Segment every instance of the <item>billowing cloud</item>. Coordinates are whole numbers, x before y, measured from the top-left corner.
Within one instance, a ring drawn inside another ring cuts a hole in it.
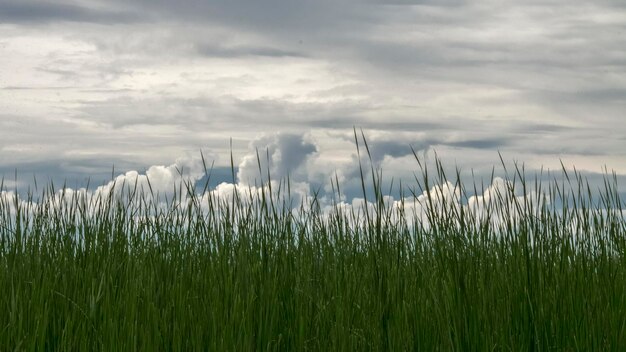
[[[82,188],[63,188],[43,199],[30,202],[13,191],[0,190],[0,215],[15,215],[16,205],[31,211],[73,211],[67,205],[78,199],[87,204],[86,210],[89,215],[111,196],[128,199],[136,189],[136,195],[155,207],[148,210],[166,211],[168,206],[186,206],[193,202],[209,216],[220,217],[227,213],[222,211],[239,204],[247,205],[264,200],[270,211],[289,212],[298,217],[300,205],[311,206],[314,198],[326,219],[338,213],[348,216],[350,226],[361,226],[378,216],[385,217],[384,221],[405,221],[410,228],[416,225],[430,228],[434,219],[449,221],[452,226],[460,226],[459,216],[463,213],[470,225],[480,226],[481,222],[488,220],[495,229],[509,221],[515,221],[526,215],[538,214],[542,207],[552,205],[553,200],[532,185],[525,192],[517,183],[495,176],[485,187],[473,188],[470,184],[433,177],[425,189],[410,187],[414,193],[402,192],[391,195],[383,184],[380,202],[368,191],[366,195],[347,192],[352,183],[361,183],[356,179],[347,177],[342,171],[331,167],[311,171],[328,151],[320,147],[309,135],[276,133],[259,137],[249,144],[249,152],[240,159],[237,184],[224,181],[199,193],[199,189],[193,185],[205,176],[205,165],[199,157],[182,157],[169,166],[155,165],[142,172],[130,171],[117,175],[113,180],[93,190]],[[382,161],[383,169],[397,164],[406,166],[410,157],[402,153],[387,152]],[[330,187],[315,189],[312,184],[319,181],[318,173],[322,173],[323,185],[328,186],[336,172],[342,193],[335,193],[338,188]],[[551,175],[539,175],[539,183],[554,181]],[[348,158],[334,166],[351,166],[355,160]],[[572,222],[572,233],[581,232],[577,222]],[[273,176],[270,183],[264,176],[268,169]],[[262,162],[260,174],[257,162],[257,149]],[[433,160],[424,160],[424,165],[432,165]],[[289,175],[291,182],[285,182]]]
[[[240,183],[246,185],[262,184],[267,181],[267,171],[272,179],[277,180],[282,180],[288,177],[294,180],[307,180],[307,171],[301,168],[306,167],[306,162],[310,155],[318,151],[315,144],[306,140],[305,136],[294,134],[284,134],[280,133],[262,137],[251,142],[250,148],[253,152],[245,156],[239,166],[239,170],[237,176]]]
[[[135,171],[129,171],[116,177],[111,181],[105,185],[99,187],[95,190],[95,194],[107,195],[111,193],[118,194],[123,191],[127,192],[135,188],[141,193],[143,193],[147,196],[163,197],[169,195],[171,196],[175,191],[184,197],[188,194],[187,187],[189,184],[192,188],[198,180],[205,174],[204,166],[200,158],[191,158],[187,157],[178,159],[176,163],[168,166],[156,165],[150,167],[143,173]]]
[[[516,193],[515,184],[511,181],[496,177],[482,195],[477,195],[471,196],[468,200],[467,205],[468,211],[477,218],[479,225],[481,221],[490,220],[493,225],[500,225],[510,219],[516,219],[526,215],[534,215],[544,207],[550,204],[551,200],[547,192],[540,193],[534,190],[528,190],[528,194],[522,194]]]

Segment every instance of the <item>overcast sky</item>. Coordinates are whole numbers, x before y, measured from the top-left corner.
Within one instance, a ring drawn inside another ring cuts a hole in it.
[[[229,138],[233,138],[233,153],[240,183],[252,183],[257,171],[255,147],[270,155],[276,177],[289,175],[304,183],[325,183],[337,170],[346,183],[356,175],[352,126],[363,129],[370,141],[374,160],[390,176],[410,176],[417,168],[410,155],[410,145],[421,152],[435,149],[442,158],[463,168],[487,171],[499,161],[498,150],[506,159],[524,161],[529,169],[560,168],[560,160],[585,172],[601,172],[604,165],[626,176],[626,1],[555,1],[371,0],[251,1],[229,0],[86,0],[62,1],[0,0],[0,174],[13,181],[16,167],[27,183],[33,177],[76,180],[110,178],[113,164],[119,172],[147,170],[150,166],[182,164],[199,156],[199,150],[222,171],[230,166]]]

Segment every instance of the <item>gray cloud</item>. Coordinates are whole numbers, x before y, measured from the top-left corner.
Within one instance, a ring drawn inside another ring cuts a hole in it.
[[[136,14],[120,11],[114,11],[59,2],[48,2],[25,0],[4,0],[0,2],[0,21],[7,23],[20,23],[37,24],[54,22],[58,21],[79,22],[85,22],[109,24],[114,23],[127,23],[136,22],[140,17]]]
[[[61,159],[51,160],[45,160],[33,162],[24,162],[12,164],[2,164],[0,167],[0,179],[13,180],[16,172],[19,180],[23,183],[20,187],[20,191],[25,192],[29,186],[32,191],[35,191],[35,180],[37,180],[37,186],[39,191],[48,186],[53,184],[56,188],[60,188],[64,185],[72,188],[76,188],[86,187],[88,183],[94,188],[111,180],[116,171],[128,170],[138,166],[131,163],[122,161],[117,157],[109,158],[103,157],[97,158],[66,160]]]
[[[208,148],[215,154],[219,168],[228,166],[228,137],[234,138],[236,156],[248,155],[248,142],[265,133],[280,131],[300,137],[303,132],[322,138],[330,146],[284,137],[258,142],[260,149],[273,144],[273,153],[287,159],[273,171],[280,176],[293,169],[313,177],[309,165],[340,167],[355,161],[345,146],[353,127],[366,129],[375,161],[390,164],[410,155],[410,144],[420,150],[443,149],[456,159],[482,163],[497,149],[514,156],[543,160],[570,155],[583,162],[625,164],[623,111],[626,107],[626,22],[623,2],[541,1],[506,3],[492,1],[374,0],[237,1],[160,0],[53,2],[0,0],[0,22],[0,45],[3,50],[0,98],[0,159],[7,168],[21,165],[28,170],[81,176],[98,170],[76,168],[82,163],[114,163],[133,169],[174,160],[177,155]],[[47,160],[69,165],[55,170]],[[324,179],[326,168],[314,178]],[[324,150],[342,147],[331,154]]]
[[[208,57],[231,58],[251,56],[261,56],[281,58],[282,57],[304,57],[305,55],[296,51],[291,51],[268,47],[227,47],[208,45],[199,45],[197,48],[197,52],[202,55]]]
[[[379,163],[386,156],[396,157],[395,158],[404,156],[412,154],[411,147],[417,150],[426,149],[430,146],[430,142],[422,142],[417,145],[414,143],[403,143],[395,141],[389,140],[383,141],[375,141],[368,143],[370,148],[370,152],[372,159],[375,163]]]
[[[482,149],[496,151],[512,144],[511,138],[495,138],[488,136],[475,136],[480,138],[472,139],[455,137],[447,133],[452,128],[449,124],[447,128],[438,130],[431,129],[426,133],[415,130],[412,133],[405,129],[404,133],[398,134],[398,132],[388,133],[370,138],[365,134],[372,161],[376,164],[380,163],[386,156],[397,158],[413,155],[413,151],[418,152],[423,152],[443,146],[460,148],[477,149]],[[343,136],[344,140],[354,141],[347,136]],[[503,134],[508,132],[503,130]],[[361,135],[359,131],[359,139]]]
[[[278,0],[265,1],[261,3],[238,0],[218,0],[214,1],[186,0],[175,3],[164,0],[151,1],[145,0],[138,0],[131,3],[136,9],[143,9],[164,18],[190,20],[197,22],[216,22],[230,24],[237,23],[238,26],[256,30],[282,31],[286,29],[295,30],[302,33],[316,28],[348,26],[358,19],[369,19],[374,16],[366,11],[361,11],[357,5],[363,2],[357,1],[336,2],[328,0],[309,0],[294,2],[289,2]]]
[[[466,140],[454,142],[446,143],[447,145],[456,147],[476,149],[485,149],[496,150],[506,146],[510,144],[510,140],[502,138],[485,138],[487,139],[473,140]]]
[[[239,165],[239,169],[237,175],[239,182],[249,185],[260,184],[267,181],[267,172],[270,171],[270,177],[274,180],[282,180],[288,177],[292,180],[308,182],[306,170],[301,169],[306,163],[307,158],[312,154],[317,152],[317,146],[311,142],[306,140],[305,136],[296,134],[273,134],[275,135],[265,136],[252,141],[250,145],[251,153],[246,156]]]

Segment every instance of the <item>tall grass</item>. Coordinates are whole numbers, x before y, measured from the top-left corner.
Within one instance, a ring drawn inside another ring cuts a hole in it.
[[[490,197],[470,198],[485,191],[484,186],[461,182],[459,171],[450,179],[439,161],[433,171],[415,153],[419,187],[394,205],[385,201],[380,170],[361,168],[362,188],[369,204],[359,209],[338,205],[324,211],[315,195],[299,204],[290,204],[290,185],[287,179],[253,192],[244,190],[224,198],[212,193],[197,195],[193,184],[181,183],[167,199],[132,184],[119,185],[107,193],[79,192],[48,187],[37,199],[31,194],[26,200],[5,191],[0,201],[0,350],[172,350],[181,351],[208,350],[626,350],[626,226],[615,180],[608,174],[603,189],[594,191],[578,173],[564,171],[562,180],[555,179],[549,186],[528,178],[518,164]],[[367,144],[360,144],[359,154],[369,154]],[[336,197],[341,195],[339,183],[333,182]]]

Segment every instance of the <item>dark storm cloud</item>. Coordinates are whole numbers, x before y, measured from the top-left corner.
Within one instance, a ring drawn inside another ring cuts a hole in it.
[[[4,0],[0,2],[0,22],[7,23],[27,23],[31,24],[55,22],[56,21],[81,22],[104,23],[130,23],[139,20],[139,15],[127,12],[98,9],[69,4],[60,3],[23,0]]]

